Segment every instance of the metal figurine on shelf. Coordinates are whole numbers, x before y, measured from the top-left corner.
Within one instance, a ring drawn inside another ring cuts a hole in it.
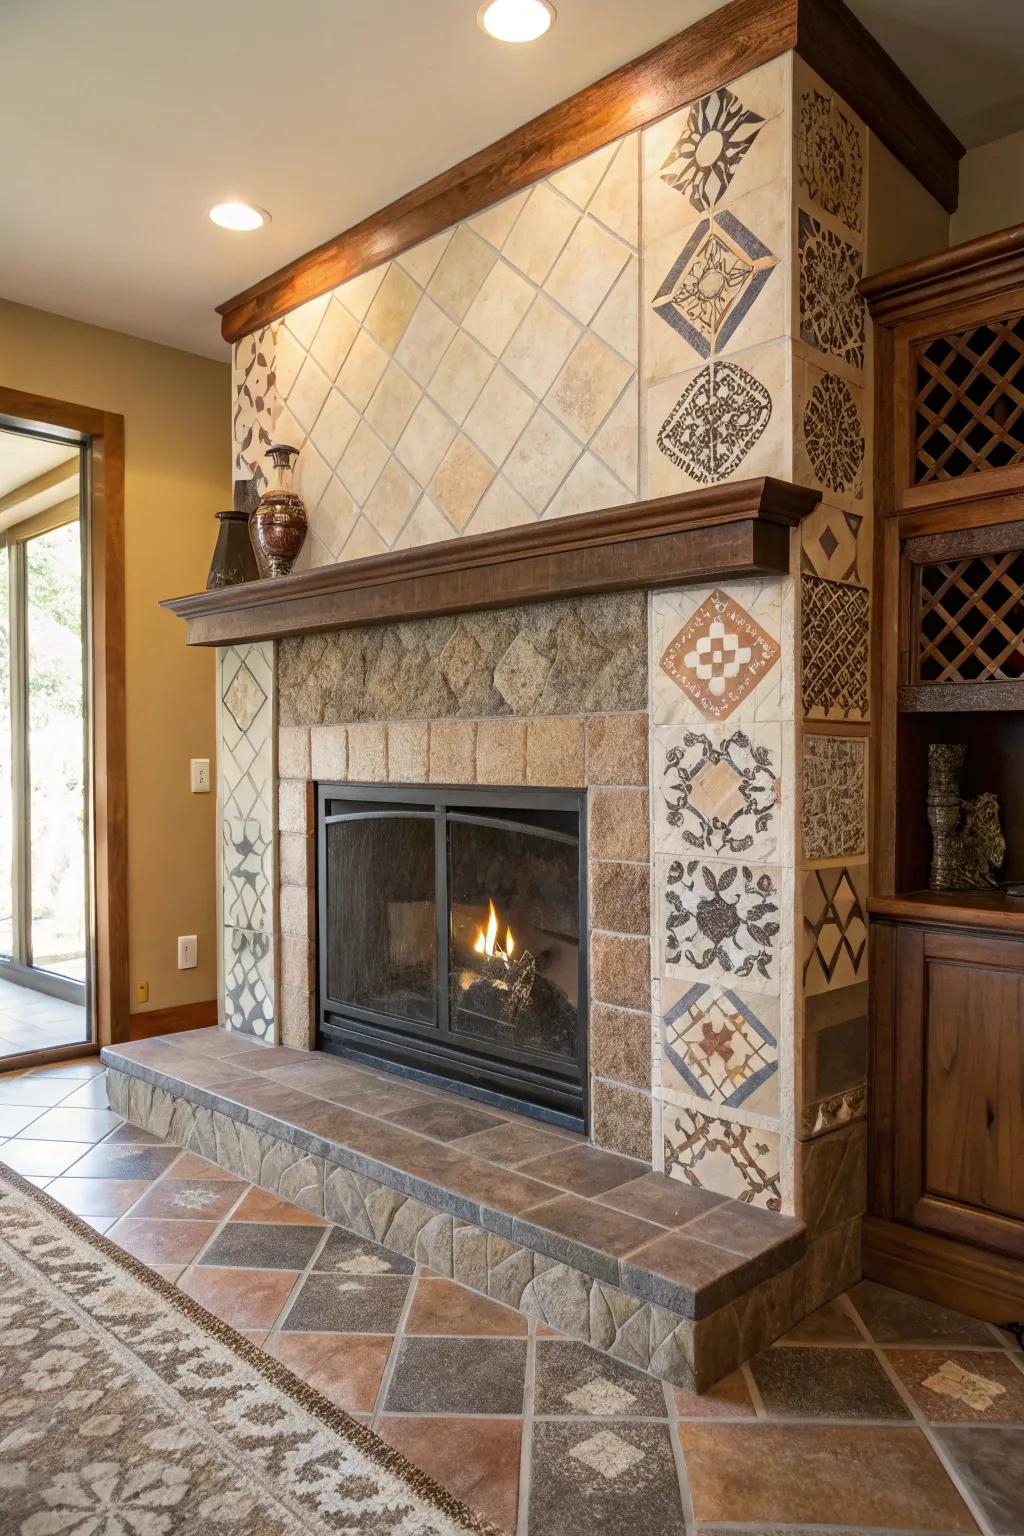
[[[261,496],[249,519],[249,529],[261,576],[269,578],[283,577],[289,573],[305,539],[308,524],[304,504],[291,485],[293,462],[298,454],[297,448],[284,444],[276,444],[269,447],[268,454],[274,466],[274,482]]]
[[[1000,823],[997,796],[987,792],[971,800],[964,800],[959,792],[966,751],[964,744],[933,744],[928,749],[927,815],[933,838],[933,848],[929,882],[932,889],[941,891],[985,888],[997,885],[995,873],[1003,864],[1006,846]]]

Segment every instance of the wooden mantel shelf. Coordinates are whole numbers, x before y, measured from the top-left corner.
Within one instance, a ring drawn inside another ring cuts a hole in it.
[[[318,568],[278,579],[259,581],[168,600],[161,604],[188,622],[188,644],[213,646],[375,623],[425,617],[595,593],[652,588],[788,572],[791,529],[818,504],[819,493],[767,478],[740,482]]]

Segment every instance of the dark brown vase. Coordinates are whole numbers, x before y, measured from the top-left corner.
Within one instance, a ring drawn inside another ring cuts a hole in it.
[[[259,579],[259,571],[249,532],[249,515],[243,511],[219,511],[215,514],[219,524],[218,535],[206,584],[208,590]]]
[[[287,576],[304,542],[308,524],[303,502],[291,487],[293,461],[299,451],[290,445],[278,444],[270,447],[268,452],[275,468],[275,483],[263,493],[256,508],[249,516],[249,531],[261,576],[271,578]]]

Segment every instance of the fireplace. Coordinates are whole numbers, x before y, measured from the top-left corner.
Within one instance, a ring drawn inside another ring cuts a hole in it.
[[[516,1108],[578,1129],[586,1120],[586,908],[583,794],[565,791],[320,784],[317,795],[318,1046]]]

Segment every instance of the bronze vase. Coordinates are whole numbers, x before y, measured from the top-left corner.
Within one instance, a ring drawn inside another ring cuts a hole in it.
[[[249,532],[262,578],[275,578],[288,575],[300,551],[307,532],[307,517],[303,502],[291,486],[293,463],[299,451],[290,445],[278,444],[270,447],[268,452],[275,469],[275,483],[261,495],[259,502],[249,517]]]

